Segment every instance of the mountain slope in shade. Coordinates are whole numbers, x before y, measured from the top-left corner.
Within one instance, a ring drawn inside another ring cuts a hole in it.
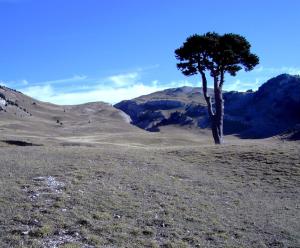
[[[300,123],[300,80],[299,76],[292,76],[287,74],[283,74],[269,80],[265,83],[255,92],[250,91],[246,92],[224,92],[225,107],[224,128],[224,134],[235,134],[245,138],[265,138],[280,134],[294,128]],[[169,124],[205,128],[209,127],[209,119],[207,113],[207,109],[201,88],[185,87],[169,89],[131,100],[123,101],[114,106],[126,113],[132,118],[132,124],[149,131],[159,131],[160,126],[171,125]],[[209,94],[213,95],[211,88]]]

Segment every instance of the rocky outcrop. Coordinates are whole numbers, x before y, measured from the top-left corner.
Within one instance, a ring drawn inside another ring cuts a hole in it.
[[[224,124],[224,134],[236,134],[243,138],[261,138],[270,137],[292,129],[300,122],[300,77],[283,74],[269,80],[256,91],[238,92],[224,92],[225,109]],[[187,125],[195,127],[205,128],[209,127],[209,121],[207,113],[207,108],[203,97],[201,88],[185,87],[169,89],[127,101],[122,101],[114,106],[123,111],[130,116],[132,120],[132,124],[149,131],[159,131],[159,126],[170,125]],[[210,93],[212,96],[212,89]]]
[[[148,101],[141,105],[148,110],[154,110],[152,111],[159,110],[166,110],[178,108],[185,106],[183,105],[185,104],[180,101],[176,100],[152,100]]]
[[[186,122],[187,117],[182,117],[181,120],[178,116],[174,115],[174,110],[178,110],[185,107],[185,103],[178,100],[173,100],[163,99],[161,100],[151,100],[140,103],[134,100],[123,101],[115,105],[115,107],[123,111],[130,116],[132,120],[132,124],[133,124],[148,131],[159,131],[159,126],[171,124],[172,123],[177,124],[181,124]]]

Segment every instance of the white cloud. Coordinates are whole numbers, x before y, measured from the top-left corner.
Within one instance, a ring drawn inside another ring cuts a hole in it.
[[[126,86],[136,83],[137,79],[139,78],[139,74],[136,72],[132,72],[134,73],[121,74],[115,75],[108,77],[108,80],[115,84],[117,86],[122,87],[128,85]]]
[[[113,88],[115,87],[105,87],[97,89],[87,91],[70,93],[60,92],[55,92],[51,85],[29,87],[23,90],[24,93],[32,97],[42,101],[50,102],[63,105],[72,104],[79,104],[88,102],[101,101],[110,103],[114,104],[122,100],[126,100],[130,99],[164,89],[164,87],[160,87],[153,85],[145,85],[141,83],[140,84],[136,84],[129,87]]]
[[[149,82],[145,82],[145,80],[140,80],[146,71],[158,68],[159,64],[141,68],[137,68],[133,71],[125,73],[121,73],[101,78],[91,78],[84,75],[74,75],[73,77],[46,81],[35,83],[30,83],[26,85],[18,83],[19,89],[26,94],[39,100],[59,104],[77,104],[89,102],[100,101],[106,102],[114,104],[122,100],[126,100],[138,97],[139,96],[148,94],[168,88],[184,86],[192,86],[192,84],[187,81],[174,81],[166,83],[159,82],[158,80],[153,80]]]
[[[300,75],[300,68],[296,67],[285,67],[287,66],[279,67],[268,67],[260,66],[251,71],[252,72],[247,72],[241,71],[238,75],[236,80],[234,81],[230,81],[234,78],[227,77],[224,85],[224,89],[228,91],[245,91],[249,89],[256,90],[264,83],[268,80],[280,74],[287,73],[287,74],[296,75]]]
[[[51,85],[44,85],[42,86],[31,86],[23,89],[22,92],[27,95],[37,99],[40,100],[51,98],[54,94],[54,91]]]
[[[280,74],[285,73],[293,75],[299,75],[300,73],[300,68],[298,67],[289,67],[285,66],[281,67],[266,67],[260,66],[253,70],[254,73],[265,73],[276,74]]]
[[[23,79],[21,80],[8,81],[4,84],[8,86],[8,87],[12,87],[10,86],[13,85],[13,87],[20,86],[25,86],[29,84],[29,82],[27,80]],[[5,82],[2,82],[0,81],[1,84]]]
[[[72,93],[68,86],[61,88],[62,82],[67,83],[71,81],[71,79],[63,79],[59,80],[42,82],[41,85],[35,85],[21,88],[21,91],[25,94],[42,101],[65,105],[70,104],[79,104],[89,102],[101,101],[113,104],[121,101],[139,97],[139,96],[148,94],[168,88],[184,86],[192,86],[192,84],[185,80],[179,81],[172,81],[168,83],[162,83],[157,80],[154,80],[150,83],[139,82],[140,74],[139,72],[132,72],[130,73],[113,75],[103,79],[90,79],[87,77],[82,77],[78,78],[84,83],[87,81],[93,81],[93,83],[79,84],[72,87]],[[58,88],[57,82],[61,82]]]
[[[238,79],[231,83],[227,84],[224,85],[224,90],[229,91],[245,91],[250,89],[255,90],[259,87],[261,83],[261,79],[257,78],[256,78],[254,82],[251,82]]]
[[[24,85],[28,85],[30,83],[26,80],[21,80],[21,83]]]
[[[282,67],[282,71],[285,71],[289,74],[296,75],[300,75],[300,68],[294,67]]]

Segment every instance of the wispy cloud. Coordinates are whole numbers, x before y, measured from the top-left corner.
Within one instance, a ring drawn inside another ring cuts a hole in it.
[[[121,74],[115,75],[108,77],[108,80],[112,82],[111,83],[115,84],[115,85],[120,87],[132,85],[132,84],[136,83],[137,79],[139,78],[139,74],[136,72],[132,72],[134,73]]]
[[[101,101],[114,104],[120,101],[134,98],[143,95],[148,94],[168,88],[174,88],[184,86],[201,86],[193,80],[197,77],[186,80],[176,80],[165,82],[159,80],[145,79],[143,68],[137,68],[136,70],[124,73],[116,73],[116,74],[97,78],[84,75],[74,75],[68,78],[57,79],[38,82],[30,82],[26,80],[12,81],[5,84],[6,86],[18,89],[28,95],[39,100],[60,104],[77,104],[96,101]],[[261,66],[248,73],[240,72],[236,78],[228,76],[224,85],[224,89],[228,91],[245,91],[249,89],[255,90],[263,83],[272,77],[282,73],[296,74],[300,74],[300,68],[293,67],[270,68]],[[0,82],[3,86],[4,83]]]
[[[112,86],[104,87],[100,87],[96,89],[87,90],[79,92],[60,92],[55,90],[51,85],[37,86],[28,87],[23,89],[24,94],[26,94],[32,97],[43,101],[50,102],[58,104],[77,104],[89,102],[100,101],[107,102],[113,104],[118,102],[122,100],[128,100],[139,96],[148,94],[168,88],[173,87],[177,87],[187,85],[185,84],[181,84],[182,82],[177,83],[173,82],[169,84],[165,84],[161,86],[154,81],[152,83],[147,85],[143,83],[131,84],[133,85],[122,87],[118,87],[116,88]]]
[[[23,93],[37,99],[44,100],[42,99],[46,99],[56,94],[52,86],[50,85],[42,85],[40,86],[33,86],[27,87],[23,89]]]
[[[39,85],[46,85],[61,84],[72,83],[81,82],[87,79],[88,77],[85,75],[74,75],[74,76],[67,78],[52,80],[39,82],[33,83],[30,84]]]
[[[6,84],[7,85],[14,88],[21,89],[25,86],[31,86],[29,87],[37,86],[50,85],[54,85],[69,86],[75,83],[76,83],[79,85],[87,79],[88,77],[84,75],[74,75],[74,76],[67,78],[52,80],[37,82],[30,82],[26,79],[9,81],[5,82]]]
[[[259,87],[261,85],[271,78],[277,76],[277,75],[285,73],[293,75],[300,75],[300,67],[289,67],[285,66],[281,67],[269,67],[259,66],[252,71],[250,72],[240,72],[236,78],[238,79],[234,80],[231,80],[235,78],[229,78],[228,76],[227,80],[224,85],[224,89],[228,91],[245,91],[251,89],[256,91]]]
[[[29,84],[30,83],[26,80],[21,80],[21,84],[25,86]]]
[[[3,81],[0,80],[0,86],[7,86],[7,84]]]
[[[229,91],[244,91],[252,89],[256,89],[255,90],[261,85],[261,80],[257,78],[254,82],[251,82],[238,79],[231,83],[227,84],[225,84],[224,89],[224,90]]]
[[[193,86],[193,84],[185,80],[173,81],[165,83],[154,80],[147,82],[142,82],[141,77],[142,71],[135,71],[127,73],[113,75],[102,78],[90,78],[86,76],[74,77],[67,79],[60,79],[52,81],[47,81],[38,83],[34,83],[20,89],[24,93],[39,100],[60,104],[77,104],[89,102],[100,101],[107,102],[113,104],[123,100],[128,100],[143,95],[148,94],[168,88],[184,86]],[[70,82],[73,83],[71,89],[67,86]],[[74,82],[79,82],[78,84],[74,84]],[[66,87],[62,87],[63,84]]]
[[[30,83],[27,80],[23,79],[21,80],[17,80],[9,81],[5,82],[0,80],[0,84],[5,85],[9,87],[9,86],[13,86],[15,88],[22,87],[27,85]]]
[[[267,73],[280,74],[285,73],[293,75],[299,75],[300,73],[300,67],[290,67],[286,66],[275,68],[277,67],[267,67],[259,66],[259,67],[253,70],[253,72],[258,73]]]

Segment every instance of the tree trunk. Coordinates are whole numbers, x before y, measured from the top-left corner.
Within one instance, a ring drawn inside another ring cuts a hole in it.
[[[215,132],[217,132],[217,138],[215,139],[215,143],[217,144],[221,144],[224,142],[223,139],[223,127],[224,109],[224,102],[222,93],[222,89],[218,83],[218,81],[214,86],[215,104],[215,115],[214,122],[213,126],[216,128]],[[215,79],[216,82],[218,79]]]
[[[221,115],[223,107],[221,105],[221,110],[215,103],[215,109],[216,111],[214,113],[211,101],[211,97],[207,94],[207,82],[206,77],[204,72],[200,71],[200,73],[202,77],[202,85],[203,95],[205,100],[207,104],[208,111],[208,115],[210,119],[211,123],[211,129],[215,144],[222,144],[223,142],[223,115]],[[222,89],[221,91],[221,96],[219,93],[217,97],[217,98],[223,100],[222,97]],[[218,100],[219,104],[220,102],[222,103],[223,101]],[[215,81],[215,87],[218,82]],[[215,98],[216,100],[216,90],[215,92]]]
[[[216,132],[216,136],[215,141],[216,144],[222,144],[223,142],[223,127],[224,109],[224,101],[222,96],[222,92],[220,89],[216,89],[218,90],[215,90],[215,113],[213,123],[212,125],[214,130],[212,131],[215,132]]]
[[[219,135],[217,123],[216,119],[216,115],[214,115],[211,119],[211,127],[212,133],[214,140],[215,144],[221,144],[221,140]]]
[[[208,95],[207,90],[207,80],[204,72],[200,70],[200,73],[202,77],[203,94],[207,104],[209,117],[211,121],[211,129],[215,144],[222,144],[223,142],[223,128],[224,106],[224,102],[222,94],[222,86],[224,78],[222,74],[220,85],[217,77],[214,78],[214,84],[215,106],[215,111],[213,111],[213,109],[211,101],[211,97]]]

